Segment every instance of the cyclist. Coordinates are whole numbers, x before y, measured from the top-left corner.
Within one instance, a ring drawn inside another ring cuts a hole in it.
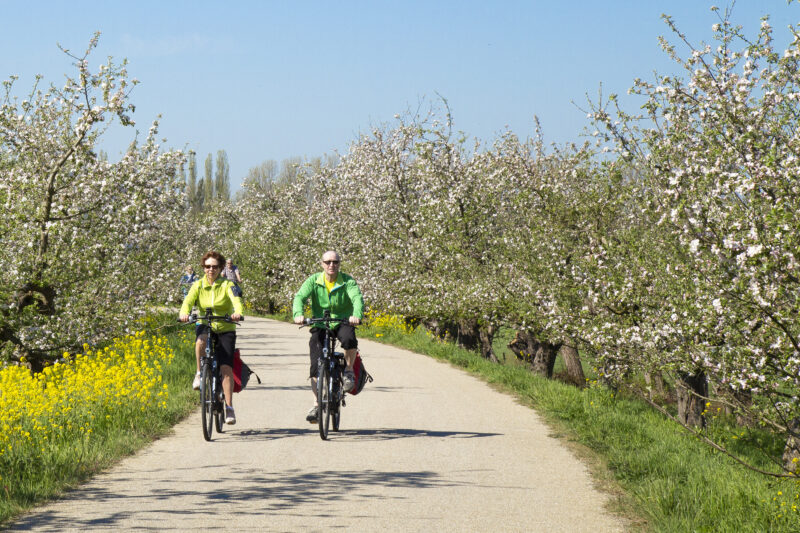
[[[186,266],[186,274],[181,277],[180,282],[180,288],[184,299],[187,296],[189,288],[193,283],[199,279],[197,275],[195,274],[192,266]]]
[[[294,297],[293,304],[294,323],[302,324],[304,319],[303,312],[306,301],[310,299],[313,318],[322,318],[325,310],[330,311],[331,318],[348,318],[348,323],[342,323],[331,326],[345,353],[346,367],[343,383],[344,390],[352,389],[355,380],[353,369],[357,348],[354,326],[358,325],[363,318],[363,299],[359,287],[352,277],[339,271],[341,258],[337,252],[330,250],[322,254],[321,265],[323,270],[308,277]],[[316,400],[316,378],[318,371],[318,359],[322,352],[322,343],[324,339],[323,325],[314,325],[309,343],[310,349],[310,376],[316,404],[308,411],[306,420],[312,423],[317,423],[318,407]]]
[[[205,275],[193,284],[184,300],[179,313],[179,321],[188,322],[190,311],[195,304],[203,314],[207,308],[211,308],[214,315],[229,315],[232,320],[237,321],[242,318],[243,309],[241,289],[231,281],[219,276],[225,263],[225,258],[217,251],[208,251],[203,257],[201,262]],[[216,347],[226,404],[224,421],[228,424],[236,424],[236,418],[232,403],[234,382],[233,377],[233,365],[236,335],[234,324],[223,322],[214,322],[211,326],[211,334],[216,336]],[[205,350],[206,336],[209,326],[201,321],[196,325],[196,353],[197,371],[193,383],[193,389],[200,390],[200,359]]]
[[[228,258],[226,262],[224,268],[222,272],[222,276],[232,281],[237,284],[241,283],[241,278],[239,268],[233,264],[232,259]]]

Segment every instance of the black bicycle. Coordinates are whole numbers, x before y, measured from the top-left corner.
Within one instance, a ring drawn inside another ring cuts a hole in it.
[[[341,407],[345,406],[345,392],[343,388],[343,377],[346,366],[344,353],[335,351],[336,337],[330,330],[331,324],[348,323],[348,319],[331,318],[328,311],[324,311],[326,315],[322,318],[305,318],[303,326],[310,326],[317,323],[325,326],[324,340],[322,346],[322,352],[318,360],[317,392],[318,412],[317,416],[320,435],[323,440],[327,440],[331,419],[333,423],[333,431],[338,431],[340,425]]]
[[[212,309],[208,308],[205,315],[201,316],[194,314],[190,315],[189,323],[195,323],[202,320],[208,325],[208,329],[204,355],[201,356],[201,384],[200,388],[202,428],[205,441],[211,441],[212,427],[215,426],[218,433],[223,433],[225,410],[225,397],[220,372],[220,367],[216,353],[216,336],[211,334],[211,323],[216,322],[225,322],[238,325],[239,323],[231,319],[229,315],[221,316],[213,315]]]

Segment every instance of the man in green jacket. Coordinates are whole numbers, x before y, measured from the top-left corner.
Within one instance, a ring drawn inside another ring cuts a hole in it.
[[[329,250],[322,255],[321,264],[323,271],[312,275],[305,280],[293,300],[293,315],[295,323],[302,324],[304,319],[304,305],[310,299],[313,318],[322,318],[325,310],[330,311],[331,318],[348,318],[348,323],[342,323],[335,327],[335,334],[344,350],[346,366],[343,383],[344,390],[350,390],[354,384],[353,366],[357,352],[357,340],[355,336],[355,326],[359,324],[363,318],[363,299],[359,288],[352,276],[339,272],[341,258],[337,252]],[[316,402],[316,378],[318,371],[318,359],[322,352],[322,344],[325,336],[321,325],[311,329],[310,348],[310,377],[316,405],[309,411],[306,420],[312,423],[317,423],[318,409]]]

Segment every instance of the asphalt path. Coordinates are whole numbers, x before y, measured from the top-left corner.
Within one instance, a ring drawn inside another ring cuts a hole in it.
[[[247,389],[234,397],[238,422],[206,442],[202,435],[199,410],[177,425],[173,432],[57,501],[43,506],[9,526],[11,531],[185,531],[194,530],[247,531],[476,531],[587,532],[623,531],[626,523],[605,509],[611,498],[596,489],[586,467],[558,440],[552,437],[535,412],[469,374],[425,356],[361,339],[359,347],[368,370],[376,379],[342,409],[341,430],[322,441],[317,428],[304,420],[314,400],[308,382],[308,330],[276,321],[248,318],[239,329],[238,342],[245,360],[262,378],[260,386],[253,377]]]

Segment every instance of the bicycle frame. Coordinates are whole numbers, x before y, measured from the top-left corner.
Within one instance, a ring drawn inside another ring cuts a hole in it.
[[[192,315],[190,322],[196,323],[200,320],[205,320],[207,328],[205,349],[200,361],[201,377],[200,395],[201,399],[201,416],[204,440],[211,441],[212,427],[216,426],[217,432],[222,433],[225,411],[225,396],[222,384],[219,361],[216,352],[216,339],[211,326],[214,321],[223,321],[237,324],[227,316],[215,316],[212,309],[208,307],[204,316]]]
[[[304,325],[317,324],[321,323],[325,325],[325,331],[321,354],[318,359],[317,396],[319,411],[317,415],[320,435],[323,440],[327,440],[330,419],[333,418],[333,430],[338,432],[340,419],[340,407],[345,406],[345,392],[342,385],[343,372],[346,367],[344,353],[335,351],[336,337],[329,328],[331,323],[347,323],[347,319],[339,319],[331,318],[327,310],[323,318],[315,319],[305,319]]]

